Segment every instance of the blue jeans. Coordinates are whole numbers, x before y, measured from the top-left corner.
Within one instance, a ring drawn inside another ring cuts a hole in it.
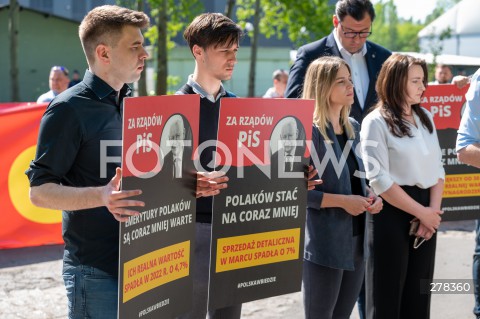
[[[475,306],[473,312],[478,317],[480,317],[480,220],[476,220],[476,241],[475,250],[473,258],[473,280],[474,286]]]
[[[118,287],[118,278],[110,275],[96,268],[82,265],[74,266],[64,264],[63,277],[66,289],[68,302],[68,319],[80,319],[89,318],[94,319],[98,318],[105,319],[117,319]]]

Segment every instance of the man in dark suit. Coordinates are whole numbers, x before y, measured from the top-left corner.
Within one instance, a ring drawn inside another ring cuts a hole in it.
[[[170,198],[177,198],[178,194],[184,196],[191,191],[191,186],[194,185],[196,172],[192,158],[191,132],[189,123],[181,116],[177,114],[173,118],[166,137],[166,147],[171,150],[164,156],[162,163],[162,169],[158,175],[160,180],[159,183],[168,183],[169,187],[162,191]]]
[[[184,166],[184,152],[186,148],[191,149],[184,145],[185,140],[186,136],[186,130],[185,125],[180,115],[171,125],[169,129],[167,145],[170,147],[170,152],[165,156],[163,161],[162,172],[167,172],[171,178],[182,178],[183,174]],[[186,160],[190,160],[190,158],[186,158]]]
[[[299,138],[299,131],[296,120],[294,118],[290,118],[281,126],[279,145],[278,151],[273,153],[271,159],[271,171],[272,177],[292,177],[292,172],[303,173],[305,170],[305,165],[301,162],[305,149],[305,144],[301,145],[297,145],[297,141]]]
[[[168,151],[161,161],[161,170],[149,172],[143,176],[129,177],[124,178],[130,187],[134,186],[142,190],[142,194],[138,197],[144,200],[148,208],[163,205],[167,199],[171,202],[176,202],[188,198],[194,191],[196,172],[192,157],[191,130],[188,121],[178,114],[173,116],[170,126],[166,128],[162,137],[166,141],[160,141],[160,145],[166,145]],[[159,189],[161,189],[162,197],[158,197]]]
[[[331,34],[317,41],[304,45],[298,49],[296,60],[291,68],[285,94],[289,98],[301,98],[306,69],[312,61],[323,56],[337,56],[343,58],[350,65],[352,78],[355,88],[355,96],[350,115],[361,123],[368,110],[376,101],[375,83],[383,62],[391,55],[390,51],[374,43],[367,41],[367,37],[372,34],[372,23],[375,17],[373,5],[369,0],[339,0],[336,5],[335,15],[333,15],[333,24],[334,28]]]

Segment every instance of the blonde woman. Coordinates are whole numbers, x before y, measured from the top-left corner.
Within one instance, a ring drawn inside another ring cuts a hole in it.
[[[367,177],[373,190],[385,200],[385,207],[382,214],[376,215],[368,223],[369,244],[372,252],[368,258],[366,276],[367,310],[367,318],[372,319],[394,318],[426,319],[430,318],[430,294],[421,293],[420,287],[422,280],[430,282],[433,277],[436,242],[435,232],[441,221],[441,202],[445,174],[442,162],[442,156],[432,116],[428,111],[419,105],[427,84],[427,67],[425,61],[407,55],[393,54],[383,65],[378,77],[376,88],[379,100],[377,106],[364,120],[362,124],[361,137],[364,159],[370,163],[366,167]],[[414,218],[419,221],[419,227],[414,237],[409,235],[411,223]],[[415,241],[416,235],[427,240],[420,246],[421,241]]]
[[[360,290],[364,276],[365,211],[377,214],[382,208],[382,200],[369,191],[364,178],[359,178],[364,169],[361,159],[356,155],[355,150],[359,143],[359,125],[353,118],[349,118],[350,109],[354,99],[354,94],[349,65],[338,57],[322,57],[312,62],[307,70],[304,85],[303,99],[315,99],[315,107],[312,140],[313,144],[312,161],[324,183],[308,193],[303,282],[305,318],[349,318]]]

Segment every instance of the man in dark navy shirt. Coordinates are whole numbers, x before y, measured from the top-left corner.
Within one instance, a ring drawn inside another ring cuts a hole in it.
[[[148,55],[144,48],[141,30],[149,25],[149,18],[143,13],[115,6],[102,6],[94,9],[87,14],[80,25],[79,34],[89,67],[82,82],[59,95],[50,103],[41,121],[36,156],[27,172],[30,182],[30,197],[33,204],[42,207],[63,210],[62,232],[65,244],[63,275],[67,291],[69,318],[117,318],[119,221],[125,221],[129,216],[139,214],[131,208],[145,204],[131,197],[140,194],[140,190],[120,190],[121,171],[119,167],[121,155],[122,123],[121,106],[124,98],[132,92],[126,83],[137,81],[144,67],[144,62]]]

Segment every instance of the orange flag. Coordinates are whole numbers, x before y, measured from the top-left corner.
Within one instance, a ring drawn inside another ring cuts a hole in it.
[[[30,161],[34,159],[40,120],[48,104],[24,103],[0,104],[0,146],[1,150],[0,163],[0,204],[2,219],[0,226],[0,249],[7,248],[14,248],[50,244],[58,244],[63,243],[61,232],[61,212],[37,207],[32,204],[29,199],[29,181],[24,172],[28,168]]]

